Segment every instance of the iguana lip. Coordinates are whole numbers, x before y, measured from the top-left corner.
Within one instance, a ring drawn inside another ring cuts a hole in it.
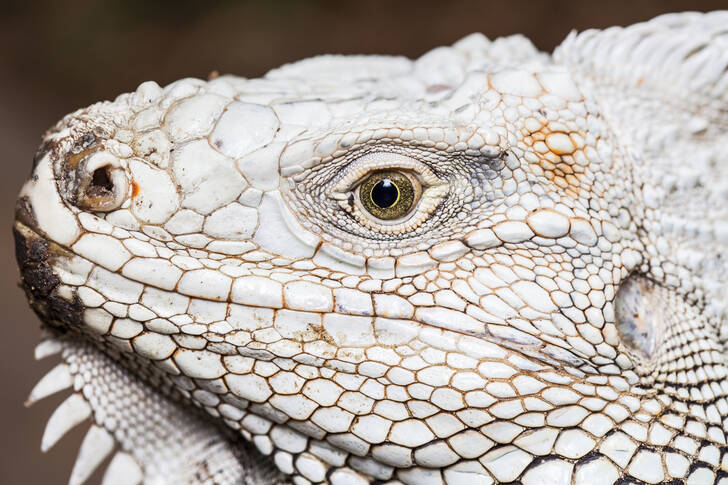
[[[21,271],[21,284],[24,288],[30,304],[41,319],[50,326],[63,329],[76,328],[83,325],[84,304],[73,291],[63,295],[58,293],[59,288],[66,288],[62,283],[64,275],[58,273],[73,260],[109,272],[104,266],[77,254],[72,250],[39,233],[34,227],[32,209],[24,211],[22,199],[18,203],[18,207],[14,231],[16,239],[18,265]],[[563,349],[555,349],[562,353],[557,357],[543,349],[546,344],[515,341],[488,331],[474,333],[453,327],[446,319],[441,322],[435,321],[426,321],[423,317],[415,317],[411,321],[417,325],[477,338],[506,349],[527,355],[540,361],[547,365],[557,366],[566,362],[573,366],[583,365],[583,359]],[[194,299],[249,306],[230,298],[218,299],[181,292],[186,296]],[[170,292],[170,288],[161,288],[155,284],[112,272],[130,282]],[[374,319],[382,315],[368,315]]]
[[[30,305],[46,325],[62,330],[83,326],[84,305],[75,293],[64,296],[58,293],[59,288],[64,287],[58,266],[54,267],[54,262],[74,259],[99,268],[103,267],[78,255],[70,249],[53,241],[37,232],[19,219],[15,222],[14,232],[16,243],[16,255],[21,274],[21,285],[25,291]],[[512,341],[489,333],[477,335],[448,327],[415,319],[413,323],[426,327],[443,330],[481,339],[504,349],[521,353],[549,365],[558,365],[557,359],[544,353],[540,345],[532,346]],[[157,287],[148,283],[144,283],[124,276],[125,279],[152,287]],[[201,300],[223,302],[202,297],[186,295]],[[230,304],[238,304],[232,301],[225,301]]]
[[[63,328],[69,325],[77,325],[82,319],[83,306],[79,298],[74,295],[70,300],[62,297],[57,290],[62,281],[51,264],[55,258],[69,256],[68,250],[50,241],[37,233],[20,221],[16,221],[13,231],[15,242],[16,258],[20,272],[20,285],[25,291],[29,304],[42,320],[51,327]]]

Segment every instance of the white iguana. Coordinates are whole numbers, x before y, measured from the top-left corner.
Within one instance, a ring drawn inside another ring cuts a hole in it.
[[[60,353],[62,362],[34,387],[29,403],[68,387],[73,392],[51,417],[41,444],[44,451],[82,420],[92,422],[69,483],[80,484],[113,452],[104,483],[179,484],[183,483],[490,484],[728,483],[726,341],[728,334],[728,12],[671,14],[635,26],[572,34],[550,55],[539,52],[521,35],[490,41],[478,33],[414,59],[372,56],[322,56],[284,66],[257,80],[225,76],[206,81],[185,78],[164,88],[148,81],[132,93],[71,113],[46,135],[18,200],[15,230],[23,286],[47,333],[35,357]]]

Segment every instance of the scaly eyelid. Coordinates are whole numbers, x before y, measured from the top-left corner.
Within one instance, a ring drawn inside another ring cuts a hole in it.
[[[330,195],[339,205],[345,211],[362,226],[377,233],[395,235],[402,235],[413,232],[425,222],[450,190],[450,182],[439,177],[424,163],[412,157],[397,153],[383,151],[363,155],[348,165],[342,178],[333,185]],[[369,175],[383,171],[398,171],[417,182],[419,195],[412,210],[401,219],[385,220],[379,219],[365,210],[361,205],[358,194],[358,187]]]
[[[400,170],[408,172],[420,183],[423,192],[431,187],[447,184],[437,176],[427,165],[411,157],[393,152],[376,152],[364,155],[357,159],[346,168],[346,174],[336,184],[333,188],[331,197],[337,200],[345,199],[373,172],[384,170]]]

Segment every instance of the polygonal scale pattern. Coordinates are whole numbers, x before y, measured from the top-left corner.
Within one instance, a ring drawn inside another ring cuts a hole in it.
[[[553,483],[710,483],[726,481],[727,384],[725,358],[725,237],[727,168],[715,164],[727,135],[704,124],[726,125],[726,95],[709,90],[728,78],[692,61],[695,50],[671,57],[650,39],[704,32],[700,53],[726,43],[725,13],[664,18],[624,30],[587,33],[567,41],[553,60],[519,36],[491,41],[477,34],[413,60],[384,57],[323,57],[291,64],[253,81],[226,75],[207,82],[186,78],[163,88],[150,81],[133,92],[69,115],[47,134],[31,178],[21,192],[16,227],[19,261],[30,301],[54,333],[65,367],[52,371],[76,391],[60,415],[94,419],[94,436],[136,462],[145,477],[196,476],[211,483],[290,479],[297,483]],[[643,72],[638,81],[598,75],[605,67],[578,57],[608,39],[623,52],[637,40],[652,46],[665,69],[686,65],[699,77],[701,109],[670,105],[655,119],[610,107],[623,81],[636,92],[659,97],[657,73]],[[416,206],[403,220],[377,221],[356,200],[361,180],[377,169],[404,171],[420,184]],[[666,132],[697,157],[691,187],[706,186],[711,208],[687,224],[680,204],[661,214],[659,199],[672,192],[681,201],[683,161],[673,159]],[[626,280],[643,282],[633,318],[617,319],[615,303]],[[87,170],[107,169],[107,184],[89,192]],[[31,395],[31,401],[67,386],[49,384],[47,379]],[[669,121],[690,115],[696,131],[680,132]],[[53,424],[48,444],[60,437],[62,428]]]

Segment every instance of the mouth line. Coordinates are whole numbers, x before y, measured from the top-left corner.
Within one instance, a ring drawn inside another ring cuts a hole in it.
[[[22,221],[16,219],[14,230],[16,237],[16,254],[21,272],[21,286],[25,288],[30,304],[43,321],[52,327],[63,327],[62,322],[81,322],[84,307],[77,295],[70,301],[57,294],[55,290],[59,285],[64,284],[50,263],[57,258],[77,258],[95,268],[108,269],[47,238]],[[445,332],[451,332],[467,337],[475,338],[538,361],[548,366],[575,366],[576,362],[567,362],[545,352],[546,343],[530,344],[515,342],[491,333],[487,329],[482,333],[473,333],[414,319],[405,319],[419,326],[428,327]],[[141,285],[203,301],[240,305],[244,307],[265,309],[269,307],[238,303],[231,300],[230,295],[225,299],[213,299],[195,295],[191,295],[157,286],[151,283],[139,281],[112,271],[121,278]],[[378,318],[393,319],[372,314],[367,316],[373,319]],[[575,355],[575,359],[583,364],[588,362]],[[346,315],[335,310],[327,313]],[[31,241],[30,247],[26,241]]]

